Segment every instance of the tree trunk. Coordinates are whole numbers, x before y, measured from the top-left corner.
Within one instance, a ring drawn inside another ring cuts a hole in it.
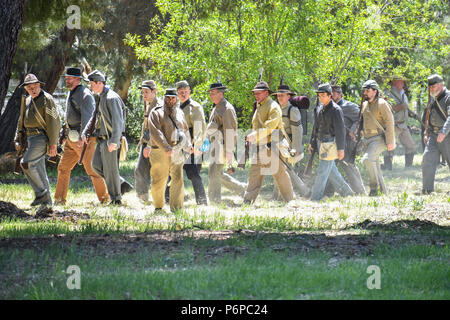
[[[12,65],[17,46],[17,42],[20,31],[22,27],[24,15],[24,8],[25,0],[2,0],[0,3],[0,79],[0,115],[3,108],[4,100],[6,96],[10,78]]]
[[[115,81],[114,91],[116,91],[122,99],[123,101],[127,101],[128,92],[133,76],[133,68],[137,60],[135,55],[131,49],[127,49],[128,53],[129,54],[125,55],[126,59],[125,64],[115,69],[114,77]]]
[[[13,151],[15,150],[14,143],[14,138],[16,130],[20,112],[21,96],[24,90],[21,88],[17,87],[11,97],[8,101],[6,108],[0,118],[0,135],[1,139],[0,144],[0,155],[4,154],[4,153]]]

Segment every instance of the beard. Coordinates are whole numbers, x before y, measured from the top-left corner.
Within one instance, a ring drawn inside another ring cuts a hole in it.
[[[431,92],[430,90],[430,96],[434,98],[436,98],[438,96],[439,92],[437,91]]]

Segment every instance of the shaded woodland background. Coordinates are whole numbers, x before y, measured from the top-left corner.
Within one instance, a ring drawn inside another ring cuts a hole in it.
[[[408,78],[408,95],[415,103],[417,112],[421,113],[427,102],[426,77],[432,73],[441,73],[448,84],[449,74],[449,9],[447,1],[435,0],[386,1],[356,0],[327,1],[323,0],[277,1],[221,0],[214,1],[196,0],[162,0],[156,1],[118,0],[64,0],[60,1],[26,0],[5,0],[0,3],[0,48],[0,155],[13,149],[13,139],[19,114],[21,89],[9,86],[10,79],[22,80],[27,72],[35,73],[45,83],[44,90],[53,94],[66,66],[81,66],[81,60],[86,59],[92,68],[101,70],[107,74],[108,82],[127,104],[128,112],[127,133],[131,141],[139,136],[142,113],[142,104],[138,87],[142,80],[150,78],[157,80],[160,91],[182,79],[188,80],[193,88],[193,97],[205,105],[207,115],[211,106],[206,91],[210,83],[219,79],[231,89],[226,96],[236,106],[240,128],[249,128],[253,98],[250,91],[257,80],[259,67],[264,67],[264,78],[274,90],[281,78],[300,94],[312,97],[319,82],[341,83],[348,99],[358,103],[361,85],[367,78],[374,78],[385,88],[394,75]],[[67,9],[74,4],[80,9],[80,29],[70,29],[68,22],[74,15]],[[8,90],[13,93],[6,106],[4,103]]]

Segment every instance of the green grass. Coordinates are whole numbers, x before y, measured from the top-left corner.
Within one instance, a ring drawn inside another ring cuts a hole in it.
[[[450,299],[448,265],[450,254],[448,247],[430,248],[421,245],[405,246],[399,249],[381,245],[368,257],[336,257],[326,252],[293,252],[266,247],[268,243],[264,240],[240,241],[234,252],[221,254],[214,251],[224,247],[210,241],[198,241],[184,238],[176,247],[163,251],[155,245],[145,243],[128,251],[112,252],[83,247],[72,244],[62,245],[55,241],[42,253],[32,249],[4,249],[0,255],[2,274],[7,272],[11,275],[2,281],[8,289],[2,298],[15,299],[245,299],[435,299]],[[78,265],[81,271],[81,290],[69,290],[66,285],[69,276],[66,272],[69,265]],[[369,276],[366,269],[371,265],[379,265],[381,273],[381,289],[368,290],[366,282]],[[20,266],[11,266],[5,262],[15,260]]]
[[[436,177],[436,194],[421,196],[420,155],[415,158],[413,169],[403,169],[403,157],[395,156],[393,172],[384,172],[389,194],[376,197],[358,196],[344,198],[333,196],[318,203],[298,198],[288,206],[281,202],[272,201],[273,179],[269,177],[255,204],[241,206],[243,200],[224,189],[222,204],[197,207],[190,180],[185,179],[185,208],[174,213],[169,212],[154,214],[152,205],[139,202],[134,191],[124,196],[122,207],[99,206],[92,185],[80,166],[71,173],[75,180],[70,186],[67,205],[54,207],[56,211],[71,210],[89,215],[88,219],[72,217],[22,220],[0,220],[0,299],[450,299],[449,249],[450,223],[450,182],[447,168],[439,167]],[[36,209],[28,207],[32,200],[31,188],[26,184],[1,184],[0,200],[12,202],[32,216],[36,214]],[[66,271],[71,264],[81,268],[81,290],[69,290],[65,284],[69,276]],[[369,275],[366,270],[372,264],[381,269],[381,289],[369,290],[366,285]],[[134,184],[133,171],[137,156],[132,145],[129,159],[121,164],[121,174]],[[48,168],[53,193],[56,181],[56,168]],[[241,181],[247,181],[248,167],[246,171],[237,170],[235,176]],[[207,188],[207,165],[203,166],[201,174]],[[363,177],[367,174],[360,165]],[[18,178],[9,175],[1,178]]]

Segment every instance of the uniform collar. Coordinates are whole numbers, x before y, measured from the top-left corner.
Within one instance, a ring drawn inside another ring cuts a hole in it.
[[[190,104],[191,100],[189,97],[185,102],[180,105],[180,107],[182,110],[187,106]]]
[[[269,95],[268,97],[267,97],[260,103],[259,104],[259,105],[263,105],[269,102],[271,98],[270,97]]]
[[[434,99],[438,101],[441,100],[443,98],[447,91],[447,88],[445,87],[443,87],[443,90],[439,96]]]
[[[76,90],[80,87],[82,87],[82,84],[77,85],[73,90],[70,90],[70,93],[75,93]]]

